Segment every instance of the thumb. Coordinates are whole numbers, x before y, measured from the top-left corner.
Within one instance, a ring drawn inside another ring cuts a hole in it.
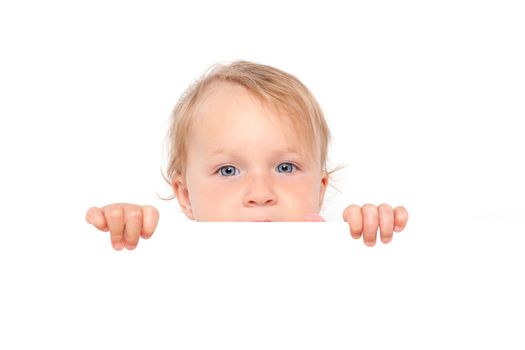
[[[325,220],[318,214],[312,213],[314,214],[307,214],[305,217],[305,221],[308,222],[325,222]]]

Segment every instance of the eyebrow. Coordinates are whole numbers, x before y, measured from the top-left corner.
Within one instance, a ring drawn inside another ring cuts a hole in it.
[[[272,156],[296,155],[303,158],[306,156],[304,154],[300,153],[293,149],[287,149],[285,150],[275,150],[272,152]],[[221,149],[212,153],[207,156],[207,159],[212,159],[221,155],[230,156],[234,157],[237,156],[236,151],[232,151],[223,149]]]

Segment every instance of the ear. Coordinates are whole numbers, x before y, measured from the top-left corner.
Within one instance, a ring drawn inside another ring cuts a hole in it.
[[[177,173],[174,177],[172,183],[172,187],[181,208],[186,216],[191,220],[195,220],[192,212],[188,189],[185,180],[181,174]]]
[[[323,202],[325,193],[326,193],[327,188],[329,180],[328,175],[328,173],[324,170],[323,172],[322,170],[321,185],[319,206],[319,210],[321,209]]]

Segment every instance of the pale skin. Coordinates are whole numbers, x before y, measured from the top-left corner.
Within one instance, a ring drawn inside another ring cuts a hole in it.
[[[321,169],[319,153],[311,151],[316,147],[307,147],[295,131],[282,121],[276,110],[269,108],[243,87],[229,83],[220,83],[208,91],[207,97],[199,107],[198,117],[188,137],[188,151],[184,175],[178,174],[173,178],[172,186],[182,211],[189,219],[197,221],[300,221],[321,222],[325,220],[319,215],[328,182],[328,173]],[[147,239],[153,235],[159,219],[159,211],[151,206],[126,203],[117,203],[99,207],[91,207],[86,214],[86,221],[102,231],[109,231],[113,248],[117,250],[136,248],[140,237]],[[408,220],[408,212],[402,205],[394,208],[387,204],[361,206],[353,204],[343,210],[343,220],[348,223],[351,236],[356,239],[363,237],[364,243],[370,247],[376,244],[378,228],[382,243],[390,243],[394,232],[402,232]]]

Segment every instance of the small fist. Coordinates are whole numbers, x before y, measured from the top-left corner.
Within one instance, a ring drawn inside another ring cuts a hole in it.
[[[393,236],[393,232],[399,232],[403,230],[408,220],[408,212],[404,207],[399,206],[394,209],[387,204],[382,204],[377,207],[371,204],[366,204],[361,207],[357,205],[351,205],[346,208],[343,213],[343,220],[349,223],[351,236],[356,239],[360,239],[362,235],[365,244],[371,247],[375,245],[377,236],[377,229],[380,228],[381,241],[385,244],[391,242]]]
[[[105,206],[101,208],[93,207],[88,210],[86,214],[86,221],[102,231],[110,231],[111,242],[114,250],[122,250],[124,247],[129,250],[135,249],[138,243],[139,237],[145,239],[149,239],[152,235],[157,225],[159,218],[159,214],[156,208],[148,205],[142,206],[132,204],[118,203]]]

